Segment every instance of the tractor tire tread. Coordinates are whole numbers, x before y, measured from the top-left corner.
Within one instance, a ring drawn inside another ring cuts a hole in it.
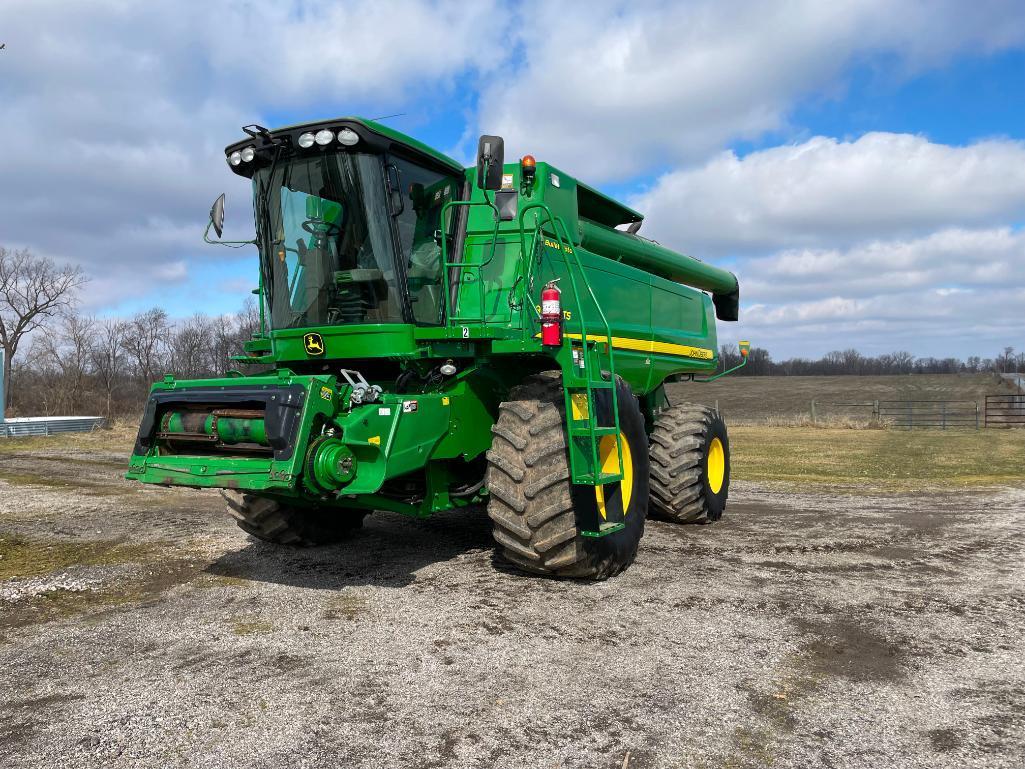
[[[710,523],[719,516],[710,516],[702,478],[702,464],[704,436],[713,420],[719,418],[715,410],[698,404],[682,403],[670,407],[659,415],[649,439],[651,503],[650,516],[677,523]]]
[[[601,580],[620,574],[635,558],[636,546],[627,558],[599,557],[588,550],[577,527],[564,426],[565,405],[560,372],[545,372],[531,377],[510,391],[507,401],[500,404],[498,421],[491,431],[496,438],[487,454],[489,465],[485,479],[491,498],[487,511],[494,525],[493,534],[505,560],[524,571],[556,577]]]
[[[227,506],[227,511],[241,529],[254,538],[275,544],[299,547],[310,547],[337,542],[361,527],[366,513],[359,511],[336,511],[299,508],[271,499],[233,490],[222,490],[221,495]]]

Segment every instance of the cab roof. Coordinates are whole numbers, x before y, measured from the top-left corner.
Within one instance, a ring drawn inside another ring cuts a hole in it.
[[[326,128],[336,131],[342,127],[348,127],[356,131],[367,144],[378,150],[388,150],[395,144],[410,153],[431,161],[433,165],[441,166],[451,172],[462,175],[465,171],[464,166],[448,156],[409,136],[377,122],[362,117],[339,117],[308,122],[285,126],[273,129],[260,129],[267,132],[261,135],[265,138],[270,137],[292,136],[294,142],[301,133],[314,132]],[[259,139],[251,134],[251,138],[247,138],[229,145],[225,150],[226,157],[232,152],[255,144],[258,153],[269,145],[269,140],[261,146]],[[248,126],[244,129],[247,133],[258,126]],[[245,169],[233,168],[237,173]]]

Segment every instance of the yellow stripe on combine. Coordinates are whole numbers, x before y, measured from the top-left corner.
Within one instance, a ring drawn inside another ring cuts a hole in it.
[[[623,337],[612,337],[612,344],[614,348],[638,351],[642,352],[681,356],[705,360],[712,360],[715,356],[714,351],[709,349],[677,344]],[[600,335],[592,335],[588,334],[588,341],[597,342],[607,342],[607,337]],[[582,340],[581,334],[566,334],[567,339]]]

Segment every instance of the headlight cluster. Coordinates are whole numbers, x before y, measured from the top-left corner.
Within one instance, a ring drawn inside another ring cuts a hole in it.
[[[316,144],[323,147],[330,145],[336,139],[341,145],[350,147],[358,143],[359,135],[350,128],[342,128],[335,132],[329,129],[322,129],[316,132],[305,132],[299,136],[298,143],[301,148],[307,149]],[[255,147],[247,146],[240,150],[233,151],[227,158],[229,164],[236,167],[244,163],[252,162],[255,157]]]
[[[344,146],[353,146],[359,141],[359,137],[353,130],[346,128],[342,128],[336,133],[328,129],[323,129],[315,133],[311,132],[307,132],[300,135],[298,141],[299,146],[305,149],[314,145],[327,146],[337,138],[338,142]]]
[[[251,162],[255,156],[255,147],[249,146],[242,149],[241,151],[237,150],[231,153],[227,159],[230,165],[234,166],[238,166],[243,162]]]

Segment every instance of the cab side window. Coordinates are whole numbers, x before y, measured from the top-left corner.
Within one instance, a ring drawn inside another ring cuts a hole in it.
[[[444,294],[440,239],[449,234],[454,210],[450,209],[442,223],[442,210],[446,202],[458,199],[460,178],[427,169],[405,159],[393,156],[387,161],[396,168],[404,204],[402,212],[396,217],[401,256],[405,263],[409,294],[414,320],[420,324],[435,325],[441,323],[444,304]]]

